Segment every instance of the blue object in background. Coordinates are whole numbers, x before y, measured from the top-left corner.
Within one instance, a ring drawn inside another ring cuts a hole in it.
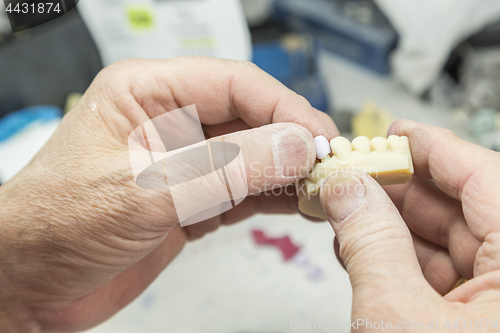
[[[328,111],[330,106],[329,99],[324,82],[317,71],[317,55],[320,48],[311,41],[303,43],[309,47],[300,47],[292,49],[286,47],[283,40],[271,41],[273,42],[257,43],[253,45],[253,62],[262,69],[274,77],[286,86],[308,100],[313,107],[324,112]],[[304,36],[297,35],[292,38],[300,38],[303,42],[309,40]]]
[[[17,111],[11,113],[1,118],[0,119],[0,142],[5,141],[35,121],[41,121],[46,122],[63,116],[63,112],[60,108],[53,106],[33,106],[35,107],[30,107]]]
[[[253,62],[262,69],[274,77],[286,86],[290,86],[293,76],[288,53],[283,49],[278,41],[275,41],[258,44],[253,44]]]
[[[326,50],[333,52],[353,61],[380,74],[387,74],[390,70],[390,63],[389,58],[392,51],[396,46],[398,39],[397,33],[377,7],[369,1],[341,0],[275,0],[274,17],[292,30],[310,34],[322,44]],[[358,15],[363,16],[366,22],[362,22],[345,14],[347,8],[354,8]]]

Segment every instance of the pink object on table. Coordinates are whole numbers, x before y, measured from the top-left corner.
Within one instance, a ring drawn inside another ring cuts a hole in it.
[[[295,245],[288,236],[286,236],[279,238],[271,238],[266,235],[262,230],[253,230],[252,233],[254,240],[258,245],[265,246],[272,246],[278,248],[281,252],[285,261],[288,261],[294,257],[300,250],[300,246]]]

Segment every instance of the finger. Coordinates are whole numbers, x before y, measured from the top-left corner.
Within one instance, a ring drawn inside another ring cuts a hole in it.
[[[488,233],[500,231],[500,224],[488,221],[496,221],[500,215],[500,208],[496,202],[500,195],[500,174],[497,169],[500,164],[500,154],[471,143],[464,141],[448,130],[420,124],[405,120],[394,122],[389,131],[389,135],[405,135],[409,137],[415,168],[415,174],[420,177],[431,178],[435,180],[437,186],[449,196],[462,201],[464,215],[474,235],[482,242]]]
[[[327,114],[323,112],[316,109],[315,110],[319,119],[323,124],[334,136],[335,137],[340,136],[340,133],[336,125],[331,117]],[[330,140],[333,138],[329,138]]]
[[[203,125],[203,129],[205,134],[206,134],[207,138],[211,138],[225,135],[229,134],[250,129],[252,128],[241,119],[237,119],[222,124],[212,125]]]
[[[223,212],[210,211],[206,214],[206,210],[224,205],[227,209],[241,202],[246,196],[289,185],[306,176],[313,165],[316,155],[314,141],[308,130],[299,125],[280,123],[214,138],[198,145],[188,147],[180,153],[173,152],[167,153],[137,178],[137,184],[145,188],[163,188],[168,186],[166,199],[173,199],[177,216],[181,222],[198,214],[205,214],[199,217],[199,222]],[[149,154],[143,158],[149,159]]]
[[[246,130],[252,128],[241,119],[237,119],[225,123],[214,125],[203,125],[204,133],[210,138],[240,131]],[[335,136],[341,135],[340,134],[335,124],[330,116],[325,113],[315,109],[321,123]]]
[[[454,265],[460,275],[468,279],[472,278],[474,264],[477,252],[481,244],[472,234],[464,219],[460,202],[446,195],[431,181],[417,177],[414,177],[407,185],[385,187],[386,191],[393,201],[400,212],[404,220],[412,232],[433,243],[448,249]]]
[[[215,217],[207,220],[184,227],[184,231],[186,235],[188,241],[192,241],[201,238],[207,234],[212,232],[218,229],[220,225],[220,220],[218,217],[222,215],[219,215]]]
[[[224,213],[197,224],[186,226],[184,229],[189,240],[198,239],[206,234],[215,230],[222,225],[231,225],[244,220],[256,214],[296,214],[298,211],[298,202],[294,186],[290,185],[273,191],[269,191],[258,195],[248,197],[236,207]]]
[[[338,240],[336,236],[335,235],[334,242],[334,251],[337,259],[341,266],[346,270],[346,267],[340,255],[340,245]]]
[[[455,268],[451,258],[447,250],[425,240],[417,235],[412,234],[413,240],[418,260],[424,276],[428,282],[436,291],[442,295],[444,295],[450,291],[461,277]]]
[[[320,195],[323,207],[335,231],[340,247],[339,252],[349,274],[353,290],[355,302],[374,297],[378,298],[387,296],[402,295],[409,296],[419,294],[418,298],[422,299],[422,292],[426,295],[433,295],[433,291],[423,277],[417,258],[410,233],[397,210],[381,187],[371,177],[366,174],[351,170],[344,170],[330,176],[322,187]]]
[[[497,304],[499,298],[498,291],[500,288],[500,271],[496,270],[476,277],[462,284],[445,296],[444,299],[450,302],[461,304],[471,303],[475,301],[480,304],[482,303],[485,307],[480,312],[484,314],[488,308],[494,309],[498,311],[494,306],[492,308],[491,304]],[[482,301],[478,301],[480,297]]]
[[[244,178],[246,179],[248,187],[248,195],[256,194],[291,184],[307,175],[315,162],[315,146],[313,138],[307,129],[298,125],[281,123],[230,134],[208,140],[209,144],[220,142],[236,144],[240,149],[245,170]],[[239,168],[228,168],[228,178],[238,178],[238,172],[243,171]],[[216,153],[212,151],[213,158],[217,159]],[[224,159],[225,155],[220,157]]]
[[[109,81],[112,76],[114,84],[109,87],[108,98],[113,99],[119,110],[132,120],[134,128],[144,123],[144,113],[140,114],[139,110],[143,110],[150,120],[171,110],[195,104],[202,123],[208,125],[220,124],[240,118],[253,128],[280,122],[288,122],[300,124],[309,130],[314,137],[322,135],[330,139],[334,136],[321,122],[317,114],[306,99],[298,95],[252,63],[201,57],[184,57],[164,60],[127,60],[108,67],[100,75],[100,80]],[[115,98],[124,93],[129,93],[130,97]]]
[[[298,200],[294,184],[265,192],[258,195],[253,195],[248,197],[236,207],[224,213],[197,224],[187,226],[183,229],[187,233],[188,240],[192,240],[200,238],[207,234],[216,230],[221,226],[226,225],[231,225],[247,219],[257,214],[278,214],[287,215],[300,213],[298,206]],[[325,221],[304,215],[303,216],[307,219],[313,222],[323,222]]]

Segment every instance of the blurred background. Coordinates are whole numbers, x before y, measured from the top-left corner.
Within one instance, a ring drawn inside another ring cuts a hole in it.
[[[500,152],[500,2],[493,0],[210,0],[83,0],[65,15],[45,24],[18,32],[20,22],[8,22],[4,2],[0,2],[0,183],[5,182],[25,166],[52,134],[64,114],[74,106],[102,67],[124,58],[166,58],[184,55],[200,55],[252,61],[291,89],[307,98],[313,106],[333,117],[343,136],[383,136],[394,119],[404,118],[451,129],[467,140]],[[231,228],[225,228],[189,245],[144,294],[110,321],[89,332],[290,332],[308,323],[321,322],[324,329],[309,330],[349,332],[351,293],[347,276],[333,254],[333,232],[328,224],[313,224],[299,217],[279,216],[258,216]]]

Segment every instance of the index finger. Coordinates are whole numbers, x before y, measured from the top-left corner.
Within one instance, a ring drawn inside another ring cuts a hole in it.
[[[240,118],[252,128],[280,122],[289,122],[299,124],[308,129],[314,137],[322,135],[330,139],[339,134],[330,131],[306,99],[291,91],[275,79],[251,63],[202,57],[183,57],[163,60],[129,60],[110,67],[106,72],[113,72],[115,85],[109,89],[113,97],[124,91],[129,91],[134,97],[127,103],[122,103],[122,107],[137,110],[139,105],[146,113],[148,119],[152,119],[168,111],[195,104],[197,108],[201,122],[206,125],[222,124]],[[137,119],[137,127],[145,120],[140,115]],[[128,117],[135,117],[132,112],[127,112]]]
[[[462,201],[463,212],[474,234],[480,238],[484,237],[488,231],[500,228],[492,224],[484,223],[488,221],[495,221],[500,215],[500,211],[498,207],[498,198],[500,198],[500,173],[498,172],[500,164],[500,154],[461,139],[452,132],[446,129],[421,124],[406,120],[395,121],[389,130],[389,135],[405,135],[409,137],[413,159],[415,166],[415,174],[420,177],[433,179],[438,187],[449,196]]]

